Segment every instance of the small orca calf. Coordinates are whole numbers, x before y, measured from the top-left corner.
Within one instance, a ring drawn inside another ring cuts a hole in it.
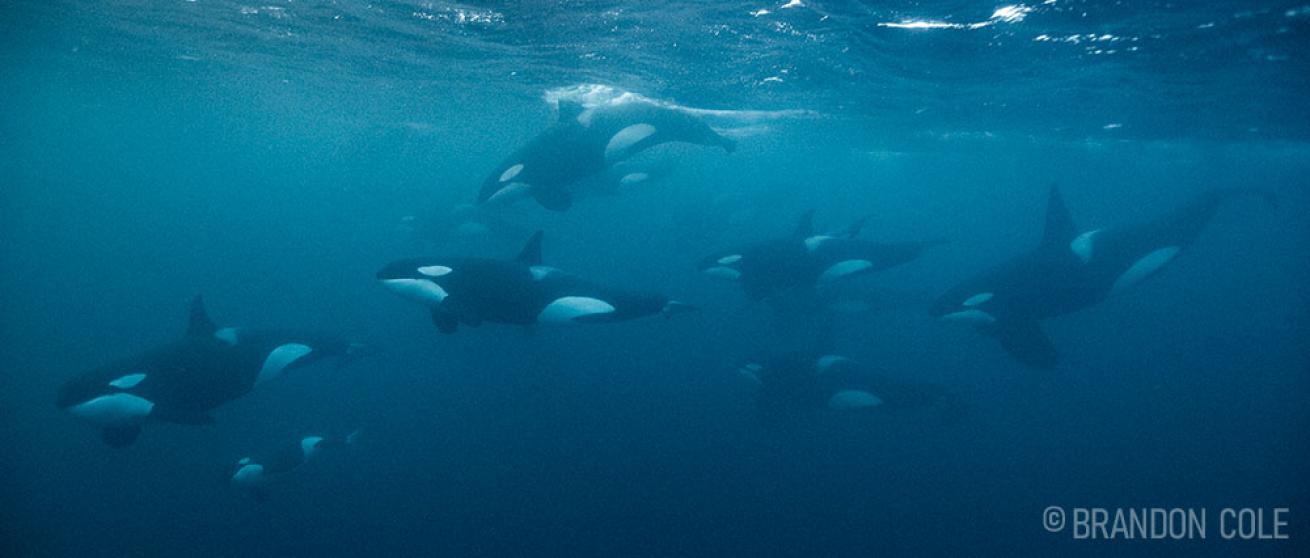
[[[917,259],[926,249],[944,243],[939,240],[918,242],[882,243],[856,239],[865,221],[861,219],[842,231],[825,234],[815,234],[812,223],[812,210],[803,215],[791,236],[769,240],[719,252],[703,259],[698,268],[705,274],[737,282],[750,299],[761,300],[798,290],[808,292],[846,278],[888,269]]]
[[[391,263],[377,273],[377,278],[384,287],[400,296],[428,306],[433,323],[443,333],[454,333],[460,324],[475,327],[484,322],[527,325],[542,323],[594,323],[622,321],[660,313],[668,315],[694,309],[657,293],[627,291],[600,285],[552,267],[542,265],[541,250],[542,232],[538,231],[529,240],[516,259],[510,260],[464,257],[406,259]]]
[[[334,451],[354,444],[358,436],[358,430],[344,436],[328,436],[310,435],[285,446],[263,458],[244,457],[237,461],[231,470],[229,482],[235,488],[256,501],[263,502],[267,500],[269,495],[268,488],[272,481],[298,469],[303,465],[317,458],[325,451]]]
[[[541,206],[554,211],[565,211],[571,206],[574,193],[571,186],[582,179],[600,172],[647,148],[666,142],[681,142],[720,147],[732,153],[736,142],[715,132],[703,121],[690,113],[643,101],[632,101],[589,108],[571,101],[559,101],[557,122],[505,159],[484,181],[477,199],[479,203],[510,201],[524,195],[532,196]]]
[[[1027,366],[1050,370],[1058,363],[1058,351],[1040,327],[1039,321],[1087,308],[1138,283],[1155,273],[1191,244],[1216,211],[1221,202],[1238,194],[1261,195],[1272,207],[1277,205],[1272,194],[1253,190],[1233,189],[1207,191],[1183,206],[1148,223],[1078,232],[1057,187],[1049,189],[1045,229],[1041,243],[1035,248],[949,290],[935,302],[930,314],[942,319],[973,324],[984,333],[995,337],[1007,352]]]
[[[817,357],[809,354],[792,353],[744,365],[738,371],[757,388],[757,401],[761,419],[766,426],[777,427],[791,426],[826,412],[842,413],[881,410],[937,409],[954,414],[962,408],[958,400],[944,388],[933,384],[912,382],[870,372],[853,360],[842,356],[829,354]]]
[[[112,447],[124,447],[132,444],[139,435],[143,424],[153,420],[181,424],[207,424],[213,421],[210,412],[221,405],[245,395],[256,386],[279,376],[288,370],[308,365],[327,357],[347,357],[358,353],[362,347],[334,337],[295,331],[217,327],[207,314],[201,296],[192,299],[188,332],[183,338],[141,354],[116,361],[73,378],[60,387],[56,401],[57,407],[101,427],[103,440]]]

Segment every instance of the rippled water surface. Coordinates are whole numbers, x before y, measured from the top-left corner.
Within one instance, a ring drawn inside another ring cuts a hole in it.
[[[522,2],[19,0],[0,10],[0,556],[572,556],[1201,555],[1302,556],[1309,536],[1310,262],[1310,5],[1303,0],[1203,1],[526,1]],[[1080,232],[1150,220],[1213,188],[1260,190],[1277,204],[1234,199],[1168,267],[1122,296],[1043,324],[1062,355],[1056,370],[1025,369],[990,337],[930,318],[931,302],[953,285],[1037,244],[1050,187],[1059,185]],[[220,326],[301,327],[338,333],[376,349],[356,362],[302,368],[214,411],[212,425],[151,425],[134,446],[116,451],[54,403],[60,385],[88,368],[179,338],[190,298],[202,293]],[[375,275],[387,262],[428,253],[511,257],[534,230],[544,230],[544,263],[628,288],[657,290],[700,308],[698,312],[573,328],[469,327],[441,336],[423,311],[385,292]],[[653,184],[592,192],[561,213],[526,204],[487,214],[470,206],[495,165],[557,119],[559,101],[593,107],[640,99],[694,115],[737,143],[735,151],[683,144],[657,146],[632,161]],[[728,246],[790,234],[809,210],[817,233],[835,233],[862,219],[861,239],[940,242],[917,260],[854,285],[874,303],[836,316],[796,318],[697,272],[697,263]],[[842,354],[888,375],[941,386],[963,402],[949,419],[910,413],[815,421],[780,433],[762,426],[742,364],[790,350]],[[1209,508],[1210,532],[1205,540],[1089,541],[1042,528],[1047,507]],[[309,433],[357,430],[357,446],[304,467],[260,504],[231,489],[231,464]],[[1217,523],[1222,508],[1290,509],[1289,540],[1223,540]]]

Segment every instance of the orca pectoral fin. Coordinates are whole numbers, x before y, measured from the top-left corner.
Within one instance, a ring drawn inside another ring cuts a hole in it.
[[[431,311],[431,318],[434,324],[441,333],[446,334],[452,334],[457,330],[459,322],[457,316],[442,309],[434,307]]]
[[[103,442],[112,448],[123,448],[131,445],[137,440],[142,428],[138,425],[131,426],[109,427],[103,428],[101,434]]]
[[[572,201],[572,195],[566,190],[562,188],[539,188],[533,187],[530,191],[535,200],[543,207],[549,210],[562,212],[567,210],[571,207]]]
[[[1052,369],[1058,364],[1058,351],[1041,328],[1039,322],[1033,319],[1015,319],[997,322],[990,330],[1008,353],[1027,366],[1040,369]]]

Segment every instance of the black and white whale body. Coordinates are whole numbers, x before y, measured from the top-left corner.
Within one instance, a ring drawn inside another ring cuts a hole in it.
[[[1239,194],[1259,195],[1272,205],[1277,202],[1271,194],[1249,190],[1215,190],[1206,192],[1185,205],[1157,219],[1135,225],[1078,232],[1057,187],[1050,188],[1045,228],[1041,243],[1035,248],[949,290],[934,303],[931,314],[942,319],[972,323],[981,331],[996,338],[1007,352],[1031,368],[1053,368],[1058,362],[1058,351],[1040,327],[1040,321],[1089,307],[1148,278],[1191,245],[1223,201]]]
[[[271,482],[318,458],[325,452],[335,451],[354,444],[358,433],[357,431],[344,436],[316,435],[306,436],[263,457],[243,457],[232,467],[229,480],[231,485],[256,501],[265,501],[268,497],[268,488]]]
[[[56,406],[101,427],[104,441],[115,448],[133,444],[146,422],[158,421],[182,424],[206,424],[212,422],[211,411],[250,392],[254,387],[292,370],[328,357],[345,357],[357,351],[360,346],[329,336],[293,331],[216,327],[207,315],[201,297],[192,300],[188,332],[183,338],[139,355],[119,360],[76,377],[60,386]]]
[[[583,105],[561,100],[558,104],[558,121],[508,157],[484,180],[477,199],[479,203],[507,201],[526,195],[533,197],[543,207],[556,211],[566,211],[572,204],[574,184],[650,147],[667,142],[680,142],[721,147],[729,152],[735,150],[735,142],[715,132],[704,121],[689,113],[642,101],[634,101],[583,109]]]
[[[843,279],[884,270],[907,263],[919,257],[926,249],[941,244],[940,240],[917,242],[887,243],[867,241],[856,238],[864,222],[863,218],[842,231],[828,234],[815,234],[812,225],[812,212],[806,212],[790,237],[774,239],[723,251],[703,259],[699,266],[703,273],[737,282],[750,299],[761,300],[799,289],[809,291]]]
[[[517,258],[510,260],[464,257],[406,259],[389,264],[376,275],[383,286],[399,295],[428,307],[434,324],[444,333],[454,333],[460,324],[476,327],[483,322],[526,325],[542,323],[597,323],[621,321],[657,314],[677,313],[691,307],[657,293],[628,291],[598,284],[541,263],[541,232],[536,232],[526,244]]]
[[[573,192],[575,199],[609,197],[639,191],[666,179],[673,171],[674,164],[666,158],[652,161],[625,161],[608,167],[603,171],[578,182]]]
[[[814,356],[809,354],[791,353],[744,365],[739,372],[757,387],[757,401],[760,418],[766,426],[782,427],[800,424],[825,412],[840,413],[881,410],[935,409],[956,411],[961,408],[956,398],[942,387],[934,384],[909,381],[871,372],[853,360],[839,355]]]

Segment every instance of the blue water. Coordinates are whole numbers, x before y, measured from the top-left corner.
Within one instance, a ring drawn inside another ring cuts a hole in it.
[[[1303,555],[1309,535],[1310,264],[1305,257],[1310,228],[1310,6],[1298,0],[1237,2],[826,2],[522,2],[507,6],[434,2],[14,2],[0,8],[0,531],[0,556],[448,556]],[[965,416],[946,423],[914,415],[825,420],[783,433],[762,429],[736,371],[745,360],[816,344],[812,324],[792,322],[694,270],[697,259],[727,244],[786,234],[805,209],[832,230],[868,214],[867,239],[947,238],[951,243],[873,280],[878,286],[924,296],[879,313],[840,317],[821,344],[887,373],[944,385],[968,404]],[[1044,325],[1063,353],[1056,371],[1026,370],[982,335],[928,318],[927,303],[951,285],[1037,242],[1049,184],[1059,183],[1079,224],[1091,228],[1150,219],[1213,187],[1258,187],[1278,193],[1280,209],[1228,204],[1179,261],[1126,295]],[[219,323],[329,330],[379,347],[379,353],[342,367],[309,367],[217,410],[212,427],[156,426],[125,450],[105,448],[92,430],[53,406],[57,386],[82,371],[181,336],[188,298],[199,292]],[[471,199],[494,164],[551,122],[555,99],[604,100],[627,92],[690,109],[740,141],[736,153],[676,144],[655,149],[674,171],[651,188],[579,201],[567,214],[518,207],[494,235],[455,235],[450,209]],[[427,253],[509,256],[540,227],[548,263],[612,283],[663,291],[703,308],[693,315],[525,333],[495,324],[439,336],[422,312],[379,289],[372,274],[390,260]],[[1206,540],[1081,540],[1042,529],[1042,511],[1048,506],[1209,508],[1212,523]],[[233,461],[315,431],[363,431],[358,445],[303,468],[261,505],[226,486]],[[1288,540],[1222,540],[1214,523],[1220,508],[1289,508]]]

